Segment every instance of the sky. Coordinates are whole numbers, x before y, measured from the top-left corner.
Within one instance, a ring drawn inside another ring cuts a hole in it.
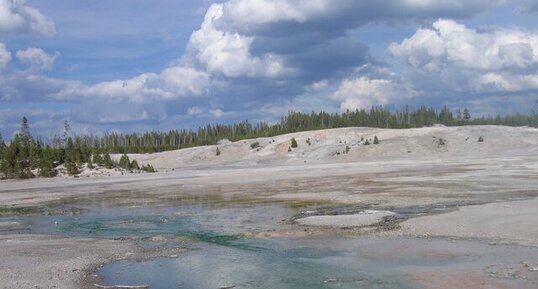
[[[61,133],[65,119],[77,134],[101,134],[114,131],[133,132],[179,128],[193,128],[210,123],[230,123],[245,120],[274,122],[291,110],[340,112],[380,105],[393,109],[422,106],[468,108],[473,116],[524,113],[538,109],[538,0],[271,0],[231,0],[227,1],[189,0],[0,0],[0,131],[7,140],[18,130],[22,116],[27,116],[33,133],[46,138]]]

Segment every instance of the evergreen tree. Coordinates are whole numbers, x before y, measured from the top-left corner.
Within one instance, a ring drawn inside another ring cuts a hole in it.
[[[136,170],[140,170],[140,168],[138,162],[135,160],[133,160],[130,165],[131,169]]]
[[[99,149],[95,148],[94,148],[92,152],[92,160],[94,164],[98,166],[102,166],[104,165],[104,161],[99,151]]]
[[[142,170],[148,173],[155,173],[156,171],[152,165],[151,164],[147,164],[142,166]]]
[[[79,172],[78,167],[75,162],[69,161],[71,162],[66,162],[65,166],[68,174],[74,176],[72,175],[77,175]]]
[[[20,168],[20,151],[21,153],[20,144],[20,139],[17,134],[14,138],[4,150],[3,155],[3,159],[0,163],[0,170],[4,178],[14,178],[18,177]]]
[[[27,148],[32,141],[32,136],[30,131],[30,127],[27,119],[24,115],[21,122],[21,124],[19,134],[22,146]]]
[[[291,147],[293,148],[297,148],[298,146],[298,144],[295,138],[292,138],[291,141]]]
[[[447,106],[444,106],[440,113],[439,112],[438,122],[445,125],[452,125],[453,121],[453,115],[452,113]]]
[[[0,149],[4,149],[6,145],[1,132],[0,133]]]
[[[67,144],[67,142],[70,137],[70,126],[67,120],[64,121],[63,136],[62,141],[62,145],[64,148]]]
[[[114,162],[111,158],[109,153],[107,151],[103,156],[103,162],[104,166],[108,169],[111,169],[115,167],[115,163]]]
[[[54,154],[53,150],[49,147],[46,147],[43,149],[43,153],[41,158],[39,162],[39,176],[44,177],[52,177],[55,175],[54,166]]]
[[[120,159],[119,163],[119,167],[124,169],[126,170],[130,170],[131,168],[131,163],[128,156],[125,154],[123,154]]]
[[[6,145],[3,139],[2,134],[0,131],[0,164],[3,160],[3,153],[6,147]]]
[[[15,136],[16,148],[13,152],[14,162],[16,162],[11,164],[16,177],[21,178],[29,178],[33,177],[32,169],[35,165],[35,156],[33,153],[34,148],[34,144],[29,125],[27,118],[24,115],[21,121],[20,132]]]
[[[373,144],[376,145],[380,143],[378,137],[376,136],[374,136],[374,139]]]
[[[463,112],[463,118],[465,121],[469,121],[471,119],[471,115],[469,110],[466,107]]]
[[[75,146],[73,142],[72,138],[67,138],[67,143],[65,149],[65,160],[64,164],[67,171],[69,175],[73,175],[78,174],[77,159],[77,154]]]

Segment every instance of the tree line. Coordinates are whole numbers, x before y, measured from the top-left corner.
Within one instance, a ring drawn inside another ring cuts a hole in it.
[[[45,177],[54,177],[58,172],[57,167],[63,165],[66,173],[70,175],[77,175],[82,167],[86,167],[92,169],[97,166],[109,169],[120,168],[127,170],[143,170],[149,172],[155,172],[154,168],[149,164],[139,167],[137,160],[130,161],[127,155],[123,155],[118,163],[113,161],[107,149],[92,145],[79,137],[73,138],[69,136],[69,125],[66,121],[64,124],[64,136],[47,143],[38,138],[34,138],[30,132],[30,127],[27,118],[23,117],[21,121],[21,125],[18,133],[7,144],[3,139],[0,132],[0,178],[31,178],[36,176]]]
[[[357,110],[340,113],[314,112],[309,113],[295,112],[290,112],[274,124],[263,122],[252,124],[247,120],[234,124],[225,124],[207,125],[196,130],[171,130],[167,132],[153,132],[123,134],[119,133],[106,134],[102,137],[82,137],[85,142],[91,142],[92,146],[107,150],[114,153],[151,153],[199,146],[216,144],[219,140],[226,139],[233,141],[262,137],[269,137],[289,133],[312,130],[351,127],[367,127],[401,129],[408,128],[416,128],[441,124],[448,126],[479,125],[532,126],[538,127],[538,114],[524,115],[520,114],[503,116],[472,118],[468,109],[452,111],[447,107],[437,110],[433,108],[421,107],[411,112],[408,107],[401,111],[390,111],[387,107],[377,106],[367,110]]]
[[[110,153],[122,154],[133,153],[151,153],[214,144],[223,139],[234,141],[251,138],[268,137],[289,133],[311,130],[351,127],[369,127],[398,129],[423,127],[438,124],[449,126],[476,125],[538,126],[538,113],[501,116],[472,118],[468,109],[452,111],[446,106],[439,110],[433,108],[421,107],[413,111],[407,107],[403,110],[392,111],[382,106],[375,106],[368,110],[357,110],[340,113],[315,112],[305,113],[292,111],[273,124],[262,122],[251,124],[248,120],[233,124],[225,124],[207,125],[196,130],[171,130],[167,132],[154,131],[142,133],[108,133],[102,136],[85,135],[71,137],[69,122],[65,121],[63,134],[46,141],[32,137],[27,117],[22,118],[20,130],[7,144],[0,133],[0,178],[26,178],[36,176],[49,177],[55,174],[57,166],[64,165],[69,174],[76,174],[82,166],[101,166],[109,168],[120,167],[126,169],[143,169],[147,171],[154,171],[152,166],[139,167],[138,163],[129,161],[122,157],[119,163],[112,161]]]

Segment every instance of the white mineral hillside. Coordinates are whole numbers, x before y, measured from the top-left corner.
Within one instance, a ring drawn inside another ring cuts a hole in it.
[[[266,138],[253,139],[218,145],[199,147],[152,154],[129,154],[130,159],[135,159],[141,164],[152,164],[157,170],[167,170],[176,168],[214,166],[232,166],[243,167],[263,165],[294,165],[302,163],[315,164],[341,162],[352,162],[366,160],[425,158],[482,157],[489,155],[508,155],[512,152],[535,150],[538,145],[538,129],[526,127],[486,126],[475,126],[453,127],[436,126],[424,128],[410,129],[348,128],[300,132]],[[298,147],[292,148],[292,138],[296,139]],[[375,135],[380,140],[378,145],[373,144]],[[371,145],[364,145],[368,141]],[[220,155],[216,153],[218,147]],[[478,138],[484,139],[481,143]],[[116,160],[120,155],[115,155]]]

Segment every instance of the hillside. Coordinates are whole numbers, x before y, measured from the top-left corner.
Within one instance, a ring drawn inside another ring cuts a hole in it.
[[[300,132],[268,138],[260,138],[219,145],[208,146],[151,154],[129,154],[130,159],[135,159],[142,164],[149,163],[159,170],[167,170],[188,167],[224,166],[245,167],[263,165],[295,165],[303,163],[315,164],[341,162],[352,162],[385,159],[406,159],[480,157],[489,155],[508,154],[512,151],[527,150],[538,147],[538,129],[526,127],[486,126],[438,127],[407,129],[347,128]],[[291,148],[292,137],[296,139],[298,148]],[[379,144],[373,145],[375,135],[379,140]],[[371,145],[364,145],[367,139]],[[480,136],[485,141],[479,142]],[[114,158],[119,159],[119,155],[115,155]],[[259,143],[259,147],[252,144]],[[220,155],[216,154],[218,148]]]

